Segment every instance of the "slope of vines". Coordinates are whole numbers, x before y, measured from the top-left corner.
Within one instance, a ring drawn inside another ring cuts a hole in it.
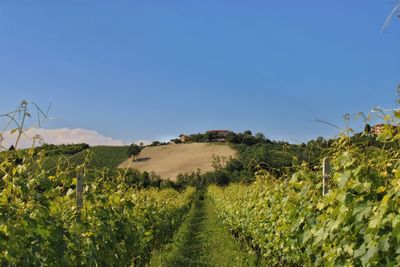
[[[357,145],[352,145],[349,138],[343,137],[338,140],[331,152],[332,164],[332,179],[330,192],[322,197],[321,188],[322,175],[320,171],[316,172],[304,166],[291,177],[277,179],[266,173],[260,173],[253,185],[231,185],[225,188],[209,187],[209,193],[216,205],[219,215],[234,234],[253,245],[271,266],[400,266],[400,152],[398,148],[400,137],[398,128],[387,125],[378,139],[383,143],[390,142],[393,146],[389,149],[381,149]]]
[[[41,167],[43,159],[32,157],[32,152],[22,153],[18,151],[13,154],[3,154],[0,163],[0,266],[141,266],[147,262],[152,251],[168,241],[179,225],[190,206],[194,189],[190,188],[180,193],[171,189],[160,190],[156,189],[140,190],[131,187],[122,173],[110,178],[106,173],[98,173],[96,179],[84,182],[84,202],[81,211],[76,208],[76,178],[70,177],[71,170],[59,168],[54,176],[50,176]],[[86,172],[83,164],[74,169],[80,172]]]

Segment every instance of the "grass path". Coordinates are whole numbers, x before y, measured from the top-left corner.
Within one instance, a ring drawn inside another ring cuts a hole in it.
[[[199,195],[178,232],[175,236],[173,243],[169,244],[161,251],[155,254],[150,263],[150,266],[164,266],[168,267],[177,266],[213,266],[217,267],[256,266],[256,257],[254,253],[248,249],[243,249],[240,244],[225,228],[215,212],[213,204],[205,195],[204,192]]]

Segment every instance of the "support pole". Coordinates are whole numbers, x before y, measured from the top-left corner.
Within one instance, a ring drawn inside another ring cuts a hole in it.
[[[77,177],[76,197],[76,200],[77,210],[80,211],[83,205],[83,176],[80,174],[78,174]]]
[[[329,188],[330,172],[330,162],[329,157],[325,157],[323,160],[323,190],[322,194],[325,195],[329,192]]]

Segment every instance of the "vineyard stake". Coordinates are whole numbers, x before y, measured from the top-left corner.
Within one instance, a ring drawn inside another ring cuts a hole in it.
[[[323,160],[323,169],[322,167],[323,175],[323,190],[322,194],[325,195],[329,192],[329,188],[328,188],[330,177],[330,166],[329,157],[325,157]]]
[[[78,173],[77,177],[76,198],[76,200],[77,210],[80,211],[83,205],[83,195],[82,197],[83,191],[83,176],[79,174]]]

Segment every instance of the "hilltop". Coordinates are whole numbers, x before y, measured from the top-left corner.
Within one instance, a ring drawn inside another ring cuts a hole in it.
[[[154,172],[161,176],[164,179],[168,179],[175,180],[178,174],[197,171],[197,169],[201,169],[202,173],[213,170],[212,164],[213,162],[213,155],[227,158],[231,157],[235,157],[236,153],[229,145],[222,143],[191,143],[187,144],[175,144],[160,146],[153,146],[145,147],[144,149],[136,160],[128,159],[119,165],[120,168],[134,168],[141,171]]]

